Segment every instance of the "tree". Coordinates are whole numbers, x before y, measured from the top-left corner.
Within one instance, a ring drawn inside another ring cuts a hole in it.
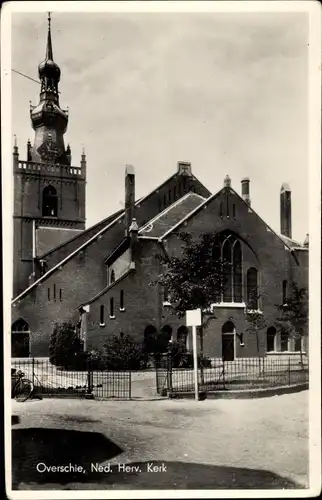
[[[50,360],[53,364],[62,366],[66,368],[71,367],[75,365],[77,355],[82,351],[82,344],[80,339],[75,330],[75,327],[69,322],[64,322],[61,324],[55,324],[51,337],[49,349],[50,356]]]
[[[245,318],[247,325],[245,329],[248,333],[256,335],[256,339],[257,351],[258,357],[260,357],[259,332],[267,328],[267,322],[262,312],[258,308],[254,309],[254,304],[258,304],[259,296],[257,290],[254,290],[250,295],[248,302],[245,309]]]
[[[278,316],[277,320],[275,321],[276,327],[280,332],[296,340],[300,340],[300,353],[301,365],[303,365],[302,338],[307,335],[308,331],[308,292],[306,288],[299,288],[296,283],[292,282],[289,291],[289,293],[284,304],[276,305]]]
[[[223,287],[223,277],[226,267],[232,264],[221,260],[221,242],[218,234],[214,232],[202,234],[196,242],[189,233],[182,233],[178,236],[183,243],[182,250],[180,257],[170,256],[163,248],[163,253],[158,255],[161,265],[162,271],[152,285],[157,283],[167,290],[171,300],[170,310],[180,318],[184,316],[187,310],[196,309],[200,308],[202,311],[202,324],[199,329],[200,343],[200,355],[203,356],[202,348],[203,344],[203,329],[215,316],[211,307],[213,303],[217,302],[221,294]]]

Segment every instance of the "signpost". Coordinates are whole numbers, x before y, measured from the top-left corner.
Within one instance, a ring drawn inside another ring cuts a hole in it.
[[[197,326],[201,326],[201,309],[197,309],[193,310],[186,310],[186,325],[192,327],[192,333],[193,355],[194,381],[195,389],[195,399],[199,401],[198,378],[198,365],[197,342]]]

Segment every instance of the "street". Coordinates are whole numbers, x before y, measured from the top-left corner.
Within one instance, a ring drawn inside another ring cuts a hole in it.
[[[25,490],[36,489],[182,489],[299,488],[308,487],[308,390],[299,393],[249,400],[209,400],[203,401],[185,400],[127,401],[107,401],[68,399],[48,399],[29,401],[22,403],[12,402],[13,489]],[[54,468],[64,466],[62,470]]]

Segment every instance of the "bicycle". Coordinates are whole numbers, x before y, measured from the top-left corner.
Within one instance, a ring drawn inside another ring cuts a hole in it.
[[[11,374],[18,378],[12,390],[12,396],[15,397],[16,401],[21,402],[25,402],[32,394],[34,389],[34,385],[33,384],[29,379],[23,377],[26,375],[21,371],[19,370],[16,374],[14,370],[14,372]]]

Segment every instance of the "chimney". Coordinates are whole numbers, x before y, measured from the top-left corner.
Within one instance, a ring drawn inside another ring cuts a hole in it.
[[[251,205],[250,194],[250,182],[249,178],[243,178],[241,181],[241,187],[242,197],[245,202],[250,206]]]
[[[283,182],[281,189],[280,196],[280,212],[281,230],[281,234],[287,237],[292,238],[292,231],[291,208],[291,191],[289,185]]]
[[[130,226],[134,217],[135,193],[135,176],[134,167],[130,165],[127,165],[125,171],[125,230],[125,236],[129,236]]]
[[[191,164],[192,163],[188,162],[179,161],[177,164],[177,171],[178,175],[182,175],[191,176],[192,174]]]

